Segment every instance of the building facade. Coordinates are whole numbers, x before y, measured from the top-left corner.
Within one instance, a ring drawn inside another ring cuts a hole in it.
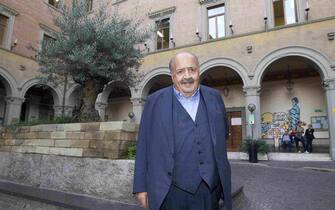
[[[143,62],[139,70],[144,76],[133,89],[118,83],[109,84],[97,99],[96,106],[103,120],[129,120],[129,113],[134,112],[133,121],[139,122],[147,96],[157,90],[172,84],[168,64],[171,57],[179,51],[190,51],[199,57],[202,84],[218,89],[221,93],[227,109],[230,126],[229,150],[234,151],[239,150],[243,139],[249,136],[256,138],[263,138],[275,143],[279,136],[292,125],[292,119],[296,118],[315,127],[315,135],[319,144],[328,151],[335,160],[335,5],[329,0],[188,0],[178,1],[130,0],[97,0],[90,2],[93,10],[103,5],[110,11],[141,21],[143,28],[151,28],[152,36],[148,41],[139,46],[145,55]],[[72,2],[35,0],[29,2],[22,0],[0,0],[2,48],[0,50],[0,73],[1,89],[0,114],[5,124],[17,119],[24,120],[61,114],[64,102],[66,112],[70,114],[80,101],[75,97],[80,91],[79,85],[73,84],[64,95],[62,89],[51,84],[43,87],[39,86],[36,78],[38,65],[34,59],[34,52],[25,47],[30,44],[38,48],[41,39],[51,37],[57,29],[52,26],[52,16],[57,14],[57,4],[70,4]],[[253,103],[256,109],[251,113],[247,107]]]

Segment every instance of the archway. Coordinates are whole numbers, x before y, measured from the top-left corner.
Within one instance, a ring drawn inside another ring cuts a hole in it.
[[[227,141],[227,145],[228,151],[240,151],[242,140],[246,135],[246,130],[245,123],[246,119],[245,114],[245,100],[244,96],[243,89],[244,84],[242,79],[238,73],[233,69],[226,66],[215,65],[208,69],[201,74],[201,84],[217,89],[220,92],[225,104],[226,108],[229,127],[229,137]]]
[[[262,88],[260,101],[261,105],[261,116],[262,138],[267,139],[269,143],[274,145],[272,149],[277,150],[281,149],[279,140],[286,130],[290,131],[291,129],[296,127],[297,121],[303,121],[305,130],[308,124],[312,124],[315,130],[314,136],[319,140],[315,141],[314,152],[329,152],[329,138],[327,112],[327,102],[322,83],[324,77],[323,70],[311,59],[304,56],[288,55],[274,60],[266,67],[261,76],[261,82]],[[298,152],[295,148],[294,144],[292,148],[284,151]],[[297,106],[293,104],[292,99],[298,102]]]
[[[173,84],[172,83],[171,76],[166,74],[158,74],[160,75],[156,75],[149,80],[145,85],[142,92],[142,98],[146,98],[149,95],[161,89],[169,86]]]
[[[128,116],[131,111],[132,113],[132,104],[130,100],[131,96],[131,92],[128,86],[121,82],[115,82],[111,84],[110,84],[106,90],[101,94],[106,95],[106,103],[105,114],[104,119],[107,121],[125,121],[130,120],[129,116]]]
[[[24,95],[25,101],[22,105],[20,119],[22,121],[45,120],[50,120],[54,118],[55,113],[54,109],[55,101],[58,99],[55,99],[55,95],[57,95],[52,88],[46,85],[45,85],[37,84],[39,85],[34,85],[29,88],[28,89]]]

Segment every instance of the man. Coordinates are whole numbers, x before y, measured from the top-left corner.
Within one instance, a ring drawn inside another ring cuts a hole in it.
[[[208,87],[199,85],[200,76],[198,59],[195,55],[185,52],[180,52],[172,58],[169,65],[172,77],[173,85],[158,91],[148,97],[142,116],[137,147],[133,191],[136,195],[137,199],[142,206],[151,210],[219,210],[218,201],[223,194],[226,210],[232,210],[231,191],[231,169],[227,158],[226,141],[228,130],[225,107],[219,92]]]

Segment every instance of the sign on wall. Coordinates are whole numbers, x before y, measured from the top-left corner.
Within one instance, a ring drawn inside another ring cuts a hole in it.
[[[312,116],[311,119],[311,123],[313,128],[317,131],[327,131],[329,127],[328,125],[328,121],[327,116]]]

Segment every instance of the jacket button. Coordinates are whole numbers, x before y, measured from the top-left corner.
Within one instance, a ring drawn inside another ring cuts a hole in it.
[[[168,172],[168,175],[171,176],[173,174],[170,172]]]

